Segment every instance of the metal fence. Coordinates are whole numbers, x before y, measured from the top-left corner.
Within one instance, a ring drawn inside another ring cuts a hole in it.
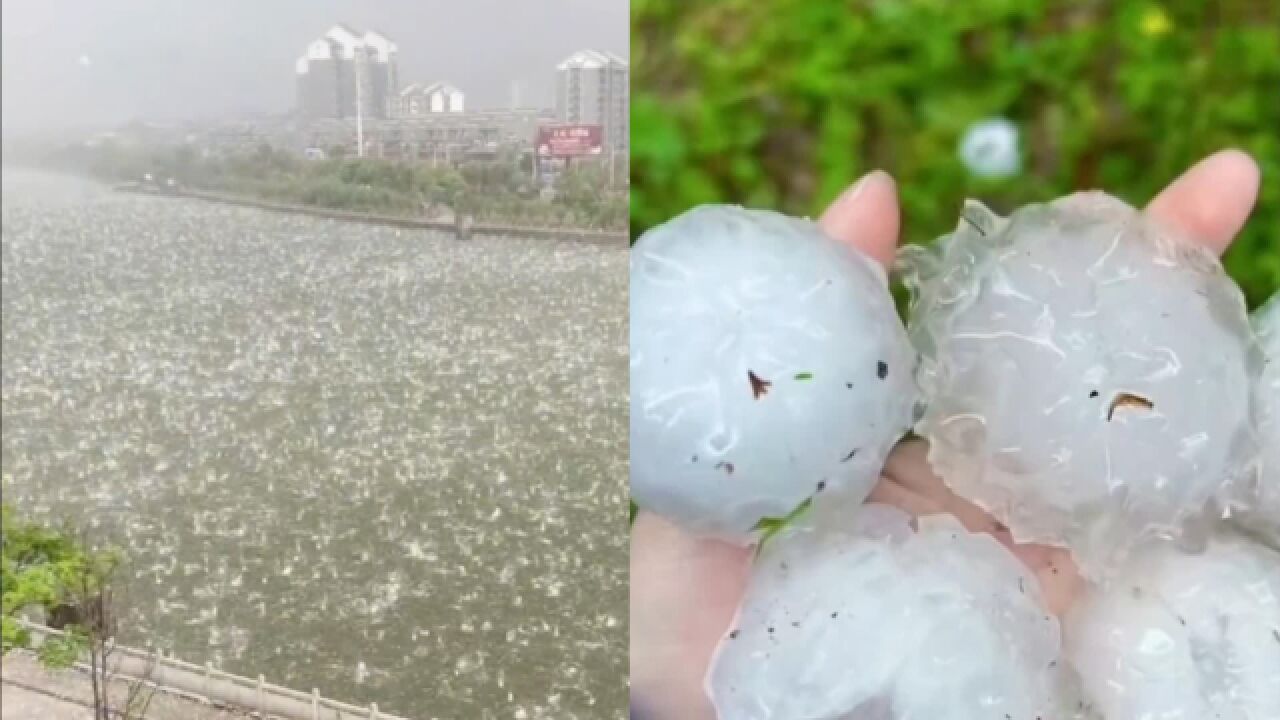
[[[196,698],[210,703],[253,712],[260,718],[279,718],[285,720],[410,720],[403,717],[380,711],[376,703],[363,707],[323,697],[317,688],[305,693],[268,682],[262,674],[253,679],[215,669],[208,663],[200,666],[167,656],[156,650],[147,651],[113,644],[111,653],[112,673],[115,677],[147,682],[160,690]],[[50,636],[64,636],[63,632],[40,624],[22,621],[37,643]],[[83,670],[89,669],[85,663],[77,663],[76,668]]]

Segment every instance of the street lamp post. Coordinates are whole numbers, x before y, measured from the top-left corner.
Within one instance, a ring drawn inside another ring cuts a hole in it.
[[[365,154],[364,140],[363,135],[363,101],[361,77],[363,69],[363,64],[360,50],[356,49],[355,58],[356,110],[356,122],[358,153],[358,157],[363,158]]]

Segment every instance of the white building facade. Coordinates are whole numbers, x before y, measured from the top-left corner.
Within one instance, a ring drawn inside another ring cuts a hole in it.
[[[297,87],[297,110],[302,117],[309,119],[340,119],[356,116],[358,103],[365,118],[387,118],[398,89],[397,45],[386,36],[374,31],[359,33],[347,26],[339,24],[332,27],[321,37],[308,44],[304,53],[295,63]]]
[[[601,125],[606,146],[623,153],[627,152],[629,137],[629,63],[613,53],[590,50],[582,50],[565,59],[556,68],[556,99],[555,108],[558,119],[563,123]]]
[[[457,87],[442,81],[426,85],[412,84],[401,90],[393,105],[392,113],[394,117],[407,118],[441,114],[456,114],[465,112],[465,94]]]

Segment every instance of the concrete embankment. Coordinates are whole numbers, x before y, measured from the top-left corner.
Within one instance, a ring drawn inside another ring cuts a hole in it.
[[[164,197],[188,198],[255,208],[276,212],[300,214],[346,221],[410,228],[436,229],[451,232],[456,228],[453,222],[403,216],[356,212],[313,206],[274,202],[246,196],[191,189],[153,190],[142,188],[120,188],[128,191]],[[588,242],[629,247],[628,233],[568,228],[532,227],[509,225],[476,223],[471,230],[475,235],[511,235]]]
[[[51,671],[40,666],[33,654],[16,650],[5,656],[0,664],[0,720],[93,720],[92,691],[88,674],[75,670]],[[250,716],[246,712],[217,707],[207,702],[165,691],[156,691],[152,696],[146,717],[155,720],[244,720]],[[127,683],[119,679],[111,684],[109,692],[114,707],[123,707],[128,693]]]
[[[363,707],[322,697],[317,690],[305,693],[269,683],[260,675],[256,680],[137,649],[116,645],[110,656],[112,696],[120,707],[131,683],[142,682],[156,690],[147,717],[159,720],[228,720],[247,717],[278,718],[285,720],[408,720],[379,710],[376,704]],[[83,662],[68,670],[50,671],[41,667],[30,652],[15,651],[4,657],[0,672],[4,688],[3,719],[79,720],[93,716],[76,714],[82,709],[93,706],[88,668]],[[62,633],[35,623],[23,622],[37,646],[44,638]]]

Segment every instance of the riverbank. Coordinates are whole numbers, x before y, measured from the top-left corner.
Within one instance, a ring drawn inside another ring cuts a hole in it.
[[[229,154],[209,154],[187,145],[150,147],[105,143],[96,145],[70,145],[35,155],[28,160],[44,167],[73,171],[109,183],[134,183],[164,192],[172,186],[200,193],[251,201],[275,208],[285,206],[348,213],[346,217],[409,218],[424,222],[449,222],[454,212],[464,213],[486,227],[536,228],[543,235],[572,227],[574,234],[623,234],[628,232],[629,203],[626,187],[611,183],[599,164],[581,163],[552,177],[534,178],[512,158],[440,166],[395,159],[339,157],[309,160],[291,152],[266,146]]]
[[[275,212],[298,214],[360,223],[398,227],[444,230],[452,232],[456,225],[452,222],[399,215],[359,212],[308,205],[275,202],[245,195],[213,192],[188,188],[158,189],[154,190],[141,186],[134,187],[118,186],[118,190],[153,196],[197,199],[211,202],[255,208]],[[477,222],[472,228],[472,234],[496,236],[519,236],[579,241],[624,246],[630,245],[627,233],[565,228],[531,227]]]

